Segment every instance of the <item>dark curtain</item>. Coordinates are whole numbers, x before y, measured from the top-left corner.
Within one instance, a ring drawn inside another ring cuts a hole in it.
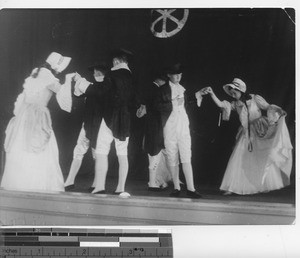
[[[0,71],[1,99],[0,103],[1,135],[1,145],[3,145],[5,127],[12,115],[13,105],[18,93],[22,91],[22,84],[33,68],[43,63],[50,52],[56,51],[73,58],[68,71],[76,71],[89,79],[93,78],[86,68],[96,60],[107,59],[110,49],[121,47],[131,50],[135,55],[130,65],[137,81],[138,90],[142,96],[147,94],[148,90],[145,86],[151,81],[153,71],[176,61],[183,63],[185,67],[182,83],[190,93],[205,86],[212,86],[220,99],[231,99],[222,91],[222,85],[229,82],[235,77],[243,79],[247,84],[250,93],[260,94],[270,103],[280,106],[287,111],[287,123],[293,146],[295,146],[295,38],[294,9],[189,9],[189,16],[185,25],[179,33],[169,38],[156,38],[151,33],[150,26],[153,19],[151,9],[84,9],[80,10],[32,9],[1,9],[0,14]],[[205,98],[200,109],[194,106],[189,107],[192,139],[193,165],[196,183],[204,185],[219,185],[234,144],[234,139],[239,123],[235,115],[229,122],[224,122],[218,127],[219,110],[212,102],[210,98]],[[72,159],[72,153],[82,122],[83,100],[74,98],[74,108],[71,115],[61,111],[53,97],[49,106],[60,151],[60,163],[66,176]],[[129,176],[147,179],[147,156],[141,149],[143,119],[138,119],[133,116],[133,125],[129,151],[130,169]],[[81,173],[93,172],[93,162],[91,158],[86,157]],[[116,159],[111,158],[112,165]],[[295,174],[293,168],[292,181]],[[4,161],[2,157],[1,168]]]

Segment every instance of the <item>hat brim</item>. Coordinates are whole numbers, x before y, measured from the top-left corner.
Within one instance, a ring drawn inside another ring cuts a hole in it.
[[[181,68],[180,70],[174,71],[167,71],[166,74],[172,75],[179,74],[183,73],[183,71]]]
[[[172,69],[166,69],[166,72],[164,73],[172,75],[176,74],[180,74],[183,73],[183,69],[184,71],[183,67],[179,67],[181,68],[174,69],[170,68]]]

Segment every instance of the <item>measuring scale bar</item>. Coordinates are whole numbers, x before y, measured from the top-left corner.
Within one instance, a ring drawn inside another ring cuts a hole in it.
[[[145,257],[158,258],[162,257],[169,258],[173,258],[173,250],[171,230],[161,229],[155,230],[151,230],[122,229],[79,229],[51,228],[40,230],[39,228],[31,229],[16,229],[7,228],[1,229],[0,238],[1,247],[0,252],[0,258],[32,258],[39,257],[56,258],[61,257],[76,258],[83,257],[112,258],[116,257],[120,258],[125,257]]]

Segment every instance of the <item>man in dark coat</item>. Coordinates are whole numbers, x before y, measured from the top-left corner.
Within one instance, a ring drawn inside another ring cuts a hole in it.
[[[70,191],[75,189],[75,179],[81,166],[84,155],[87,153],[89,147],[91,146],[94,152],[96,146],[96,142],[98,133],[103,116],[104,108],[103,101],[100,100],[93,95],[85,96],[84,93],[85,100],[84,117],[82,127],[78,137],[77,143],[74,149],[73,154],[73,158],[68,176],[65,182],[65,190]],[[95,82],[101,82],[104,80],[104,77],[108,70],[109,69],[106,63],[102,62],[98,62],[91,66],[87,69],[92,72],[95,80]],[[90,190],[94,187],[95,181]],[[100,87],[101,85],[97,83]]]
[[[186,181],[187,189],[187,196],[191,198],[201,198],[201,195],[194,189],[193,172],[191,162],[191,139],[189,125],[189,119],[187,115],[185,105],[187,102],[185,88],[180,83],[183,70],[181,64],[176,64],[169,67],[166,71],[169,80],[166,84],[159,88],[159,93],[155,100],[155,107],[160,112],[163,130],[165,148],[167,156],[168,166],[171,172],[174,185],[174,190],[170,195],[174,197],[178,197],[181,191],[179,177],[179,156]],[[198,106],[200,106],[202,97],[200,93],[193,96],[195,100],[197,99]]]
[[[94,150],[96,147],[97,138],[101,122],[104,116],[105,108],[105,96],[102,96],[102,99],[95,95],[89,94],[85,101],[85,109],[83,121],[84,121],[84,128],[86,132],[86,136],[90,141],[91,146]],[[94,77],[96,82],[95,85],[102,86],[101,82],[103,82],[106,74],[108,73],[109,69],[106,63],[102,62],[98,62],[88,68],[88,69],[94,73]]]
[[[140,118],[144,115],[146,115],[144,135],[144,149],[148,155],[149,163],[149,176],[148,191],[159,191],[163,189],[159,187],[164,182],[157,182],[157,170],[163,154],[161,152],[164,147],[163,129],[162,126],[160,114],[154,107],[154,102],[155,98],[159,91],[159,87],[166,83],[167,77],[162,74],[157,74],[154,81],[151,83],[148,94],[144,99],[143,103],[137,112],[137,116]],[[163,171],[163,173],[168,173],[168,171]]]
[[[108,167],[108,155],[110,151],[110,145],[114,140],[119,163],[119,179],[115,194],[119,194],[124,197],[131,196],[125,192],[125,187],[128,171],[128,163],[127,150],[130,132],[130,105],[134,98],[133,87],[133,79],[132,74],[128,66],[128,60],[131,54],[129,51],[122,49],[118,49],[112,53],[112,58],[113,66],[109,72],[106,75],[103,82],[99,82],[100,86],[96,83],[92,84],[79,75],[75,77],[76,82],[75,89],[75,94],[85,93],[88,97],[92,95],[102,100],[105,99],[103,117],[98,134],[95,152],[96,163],[95,168],[96,178],[95,180],[96,184],[93,193],[102,194],[106,193],[105,188],[105,184]]]

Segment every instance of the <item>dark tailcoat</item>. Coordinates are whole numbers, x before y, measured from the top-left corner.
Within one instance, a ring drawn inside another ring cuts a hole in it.
[[[159,92],[159,87],[154,83],[152,83],[150,87],[150,91],[144,101],[145,102],[147,114],[146,113],[145,129],[144,148],[147,153],[152,156],[156,155],[164,148],[163,129],[162,125],[161,118],[159,111],[155,109],[154,104],[155,99],[157,95]]]
[[[134,98],[133,91],[133,82],[132,75],[130,71],[124,68],[108,72],[105,77],[103,82],[96,82],[88,87],[85,93],[88,97],[93,96],[98,104],[90,105],[95,107],[96,111],[93,111],[93,118],[89,120],[92,121],[91,128],[91,133],[87,134],[93,136],[90,140],[94,139],[99,130],[102,116],[103,117],[107,125],[112,131],[114,137],[122,141],[129,137],[130,131],[130,115],[129,108]]]

